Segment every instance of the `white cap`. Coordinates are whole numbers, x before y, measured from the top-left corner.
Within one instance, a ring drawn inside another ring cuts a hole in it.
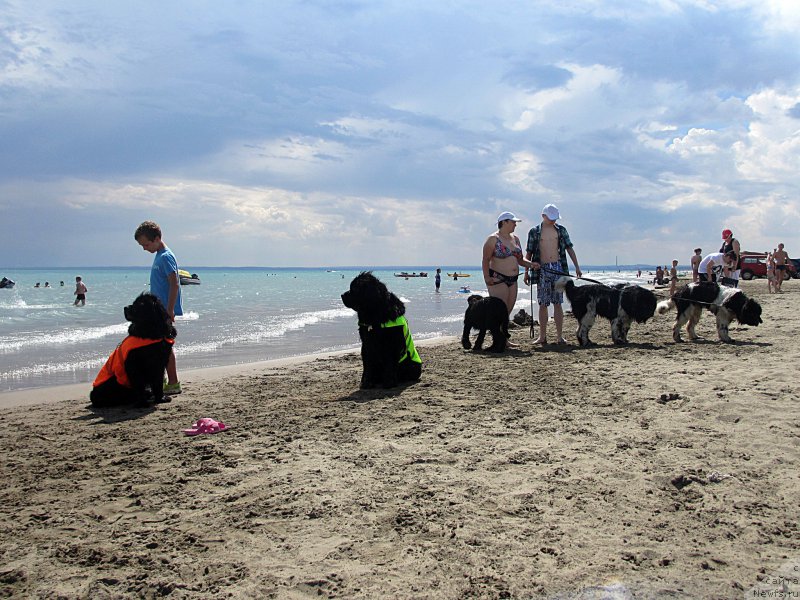
[[[511,212],[506,211],[501,213],[498,217],[497,220],[498,223],[503,221],[510,220],[516,222],[520,222],[523,220],[518,218]]]
[[[557,221],[560,217],[560,213],[558,208],[553,204],[547,204],[542,210],[542,214],[552,221]]]

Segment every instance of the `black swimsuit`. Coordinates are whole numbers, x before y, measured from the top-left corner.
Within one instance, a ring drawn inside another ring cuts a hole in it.
[[[518,283],[519,273],[517,275],[511,276],[499,273],[490,268],[489,273],[490,277],[494,277],[500,280],[499,283],[505,283],[509,287],[510,287]]]

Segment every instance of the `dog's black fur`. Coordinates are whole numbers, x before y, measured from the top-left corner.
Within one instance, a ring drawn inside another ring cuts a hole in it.
[[[572,307],[572,312],[578,321],[576,336],[581,347],[590,345],[589,333],[597,316],[603,317],[611,321],[611,334],[614,343],[620,345],[628,344],[627,335],[632,322],[644,323],[654,315],[657,304],[657,298],[653,292],[645,288],[634,285],[618,284],[614,286],[607,286],[599,284],[575,285],[571,278],[562,275],[556,283],[555,288],[565,293]]]
[[[177,333],[161,301],[154,294],[144,293],[135,299],[132,305],[125,307],[125,318],[132,322],[128,329],[129,336],[157,340],[161,340],[157,343],[130,350],[124,365],[131,387],[122,386],[114,376],[92,389],[90,399],[94,406],[105,407],[129,404],[143,404],[164,402],[163,387],[163,377],[172,346],[166,339],[174,339]]]
[[[398,297],[389,291],[386,286],[370,272],[362,272],[352,280],[349,290],[342,294],[342,303],[357,312],[359,324],[359,333],[362,344],[361,351],[363,370],[360,388],[367,389],[380,385],[386,388],[395,387],[399,382],[420,380],[421,374],[421,364],[410,359],[402,327],[394,327],[382,328],[383,324],[403,316],[405,312],[405,307]]]
[[[495,297],[483,297],[477,294],[469,296],[468,303],[464,318],[464,326],[462,338],[462,346],[466,349],[471,349],[470,333],[473,328],[479,330],[474,347],[475,352],[481,350],[487,330],[491,332],[493,343],[488,349],[489,352],[503,352],[507,345],[509,322],[508,311],[505,303],[502,299]]]
[[[747,297],[740,289],[722,286],[714,282],[700,282],[685,285],[669,300],[658,303],[658,314],[663,314],[676,307],[678,313],[673,329],[673,340],[681,343],[680,328],[687,323],[687,332],[691,340],[698,339],[695,328],[701,317],[703,308],[707,308],[711,312],[716,315],[716,326],[719,339],[727,343],[733,342],[729,335],[729,325],[734,319],[742,324],[756,326],[763,322],[761,318],[762,309],[758,302]]]

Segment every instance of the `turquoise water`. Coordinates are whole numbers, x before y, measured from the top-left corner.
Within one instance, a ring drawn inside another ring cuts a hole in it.
[[[201,277],[201,286],[182,286],[184,317],[177,319],[178,336],[175,347],[179,370],[237,364],[359,347],[355,313],[341,304],[340,296],[360,269],[325,270],[321,269],[217,268],[186,268]],[[16,282],[15,289],[0,289],[0,391],[91,382],[113,348],[125,337],[128,325],[123,316],[123,307],[148,288],[149,267],[133,268],[17,269],[0,273]],[[444,276],[440,294],[435,292],[433,275],[436,268],[402,268],[407,272],[427,270],[429,277],[405,279],[393,276],[402,269],[373,270],[407,305],[407,317],[416,340],[460,334],[467,296],[459,291],[463,285],[471,286],[476,293],[486,293],[479,269],[457,269],[472,276],[456,281]],[[607,282],[636,281],[636,272],[597,272],[584,274]],[[86,307],[73,307],[75,279],[79,274],[88,287]],[[517,307],[530,310],[529,288],[521,287]],[[51,288],[34,288],[35,283],[48,281]]]

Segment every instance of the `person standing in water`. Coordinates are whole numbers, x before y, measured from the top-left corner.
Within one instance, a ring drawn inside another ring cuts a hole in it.
[[[86,300],[85,295],[88,289],[82,280],[81,276],[76,276],[76,288],[74,294],[76,297],[74,304],[76,307],[80,302],[81,306],[85,306]]]

